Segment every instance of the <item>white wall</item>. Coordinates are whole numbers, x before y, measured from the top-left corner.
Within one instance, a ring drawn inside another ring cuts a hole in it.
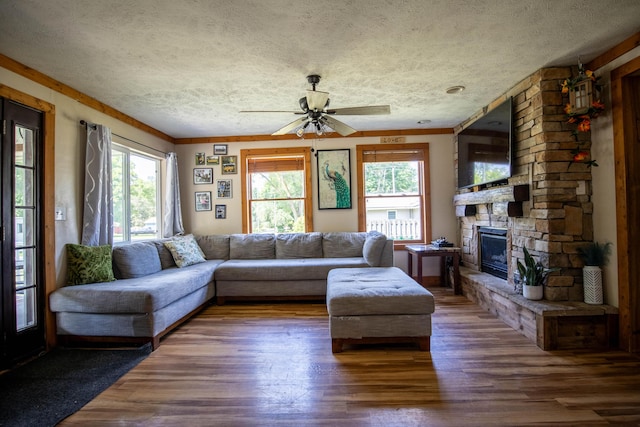
[[[66,281],[66,258],[64,251],[66,243],[78,243],[80,239],[82,218],[82,196],[84,185],[84,174],[85,132],[83,127],[78,124],[80,120],[103,124],[111,128],[114,133],[163,151],[172,151],[173,144],[151,135],[86,106],[68,97],[0,67],[0,83],[6,86],[52,104],[55,106],[55,205],[66,209],[66,221],[55,221],[56,283],[60,286]],[[150,155],[156,156],[160,153],[150,150],[145,150],[132,143],[131,148],[143,151]]]
[[[176,145],[179,160],[181,196],[185,229],[197,234],[230,233],[238,233],[242,230],[240,187],[240,173],[233,175],[221,175],[221,165],[205,166],[214,168],[214,185],[194,185],[192,177],[196,152],[203,152],[207,155],[213,155],[213,144]],[[299,139],[277,141],[233,142],[228,144],[228,155],[239,155],[241,149],[266,148],[275,144],[281,147],[311,147],[315,149],[351,149],[351,159],[352,209],[326,210],[319,210],[317,205],[317,168],[316,159],[312,157],[312,178],[314,230],[322,232],[339,231],[354,231],[358,229],[357,194],[357,184],[355,150],[356,145],[379,143],[380,137],[361,137],[363,138]],[[452,202],[455,188],[453,162],[454,140],[452,133],[439,135],[406,136],[407,143],[429,143],[430,161],[432,208],[431,217],[433,237],[446,236],[452,241],[455,237],[457,223]],[[194,196],[195,191],[211,191],[213,196],[213,204],[227,204],[227,219],[215,219],[213,211],[196,212]],[[215,181],[221,178],[233,180],[233,199],[215,199]],[[425,260],[425,275],[439,275],[438,260]],[[396,252],[396,265],[406,270],[406,252]]]
[[[600,83],[604,85],[603,98],[606,108],[604,113],[592,122],[592,146],[591,150],[592,158],[596,159],[599,166],[592,168],[594,239],[599,242],[613,242],[613,248],[609,264],[604,269],[603,275],[605,304],[618,306],[618,281],[617,256],[616,221],[615,209],[616,201],[615,170],[613,140],[613,121],[612,123],[610,72],[640,55],[640,47],[638,47],[594,72],[600,79]]]

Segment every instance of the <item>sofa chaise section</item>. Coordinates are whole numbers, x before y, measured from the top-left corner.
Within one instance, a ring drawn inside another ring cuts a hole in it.
[[[196,312],[215,296],[214,271],[223,260],[209,260],[182,268],[170,264],[165,255],[164,261],[159,260],[163,247],[162,242],[141,242],[113,248],[113,268],[119,280],[102,283],[94,283],[62,287],[50,295],[50,308],[56,315],[56,327],[60,342],[85,341],[150,342],[155,350],[159,344],[160,338]]]

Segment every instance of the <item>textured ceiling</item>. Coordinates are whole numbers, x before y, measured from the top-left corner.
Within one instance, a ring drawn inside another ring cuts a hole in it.
[[[332,108],[389,104],[392,112],[387,116],[344,116],[336,117],[358,130],[403,129],[453,127],[468,118],[519,81],[541,67],[576,64],[579,56],[584,63],[640,30],[640,1],[636,0],[354,0],[350,1],[316,0],[102,0],[0,0],[0,52],[176,138],[190,137],[270,134],[299,116],[286,113],[239,113],[240,110],[298,110],[298,100],[309,87],[305,76],[314,73],[323,76],[317,90],[330,91]],[[464,92],[448,96],[444,89],[456,85],[467,86]],[[432,121],[424,126],[416,123],[425,118]]]

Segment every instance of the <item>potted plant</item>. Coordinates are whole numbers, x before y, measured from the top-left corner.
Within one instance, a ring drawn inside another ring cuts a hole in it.
[[[602,267],[607,264],[609,256],[611,252],[611,242],[599,243],[594,241],[578,248],[578,254],[584,263],[583,272],[583,280],[584,302],[590,304],[603,304],[603,299],[602,272]]]
[[[526,247],[524,247],[524,266],[518,259],[517,264],[518,270],[523,286],[523,294],[527,299],[534,300],[540,300],[543,296],[543,285],[546,278],[550,273],[561,270],[558,268],[545,268],[539,261],[535,261],[528,251]]]

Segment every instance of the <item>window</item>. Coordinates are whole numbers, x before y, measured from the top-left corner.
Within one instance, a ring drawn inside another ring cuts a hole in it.
[[[159,222],[160,212],[160,183],[158,177],[160,161],[151,157],[132,151],[125,147],[112,144],[112,181],[114,220],[114,243],[157,238],[160,234]]]
[[[243,218],[242,225],[244,233],[268,233],[309,232],[313,230],[312,213],[310,163],[310,148],[301,148],[269,149],[253,149],[241,150],[241,166],[244,172],[241,176],[242,182],[242,200]]]
[[[378,230],[396,241],[411,242],[425,242],[431,239],[429,183],[429,158],[428,143],[416,144],[356,145],[358,186],[359,229],[363,231]]]

